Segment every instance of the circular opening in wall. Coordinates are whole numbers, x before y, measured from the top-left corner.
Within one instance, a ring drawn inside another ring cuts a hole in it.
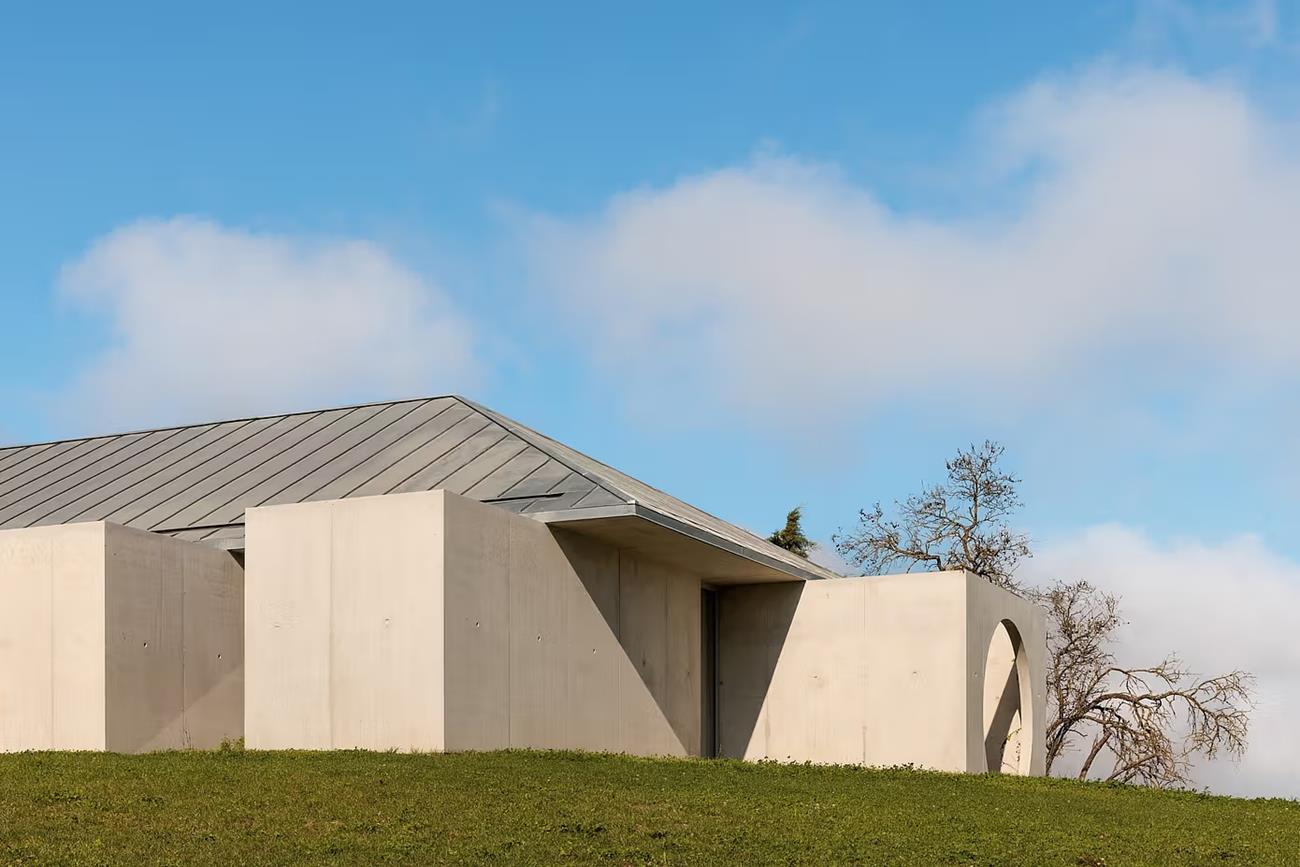
[[[1028,682],[1021,669],[1026,664],[1018,631],[1008,620],[997,625],[990,641],[984,667],[983,725],[987,770],[992,773],[1023,774],[1028,763],[1029,733],[1025,725],[1024,699],[1022,685]]]

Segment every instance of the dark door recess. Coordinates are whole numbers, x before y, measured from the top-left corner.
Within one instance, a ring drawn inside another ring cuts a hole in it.
[[[716,757],[718,753],[718,710],[717,691],[718,668],[717,662],[718,650],[718,592],[704,587],[701,599],[701,714],[701,756]]]

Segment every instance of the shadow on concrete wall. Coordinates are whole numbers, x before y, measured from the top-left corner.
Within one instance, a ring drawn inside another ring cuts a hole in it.
[[[1002,620],[990,638],[984,668],[985,696],[984,703],[984,740],[986,768],[989,772],[1018,774],[1025,773],[1024,707],[1028,694],[1025,689],[1028,683],[1027,660],[1019,630],[1011,620]]]
[[[243,698],[243,667],[230,673],[198,695],[187,695],[185,707],[146,715],[139,715],[120,721],[123,713],[116,703],[122,700],[111,694],[107,697],[106,716],[108,723],[105,748],[109,752],[137,754],[162,750],[216,749],[224,742],[243,738],[242,702]],[[236,702],[241,712],[236,716],[230,713],[229,709]],[[138,697],[132,697],[126,701],[138,701]]]
[[[762,710],[778,662],[805,586],[803,582],[723,588],[719,593],[717,732],[718,756],[743,759],[753,742],[759,754],[767,754],[767,732],[757,731]]]
[[[1003,767],[1004,757],[1020,707],[1018,675],[1014,664],[1008,670],[1001,687],[1001,696],[991,717],[986,724],[985,747],[987,767],[990,772],[999,773]],[[996,672],[987,672],[986,676],[998,677]]]
[[[623,662],[634,671],[684,754],[699,755],[702,749],[700,723],[702,647],[699,626],[699,582],[694,578],[607,546],[597,545],[575,534],[555,530],[551,531],[624,656]],[[668,752],[647,741],[645,748],[654,753]],[[608,701],[623,702],[628,696],[609,695]],[[664,619],[659,623],[650,612],[656,610]],[[620,713],[635,712],[632,708],[620,707]],[[637,637],[646,645],[637,647]]]

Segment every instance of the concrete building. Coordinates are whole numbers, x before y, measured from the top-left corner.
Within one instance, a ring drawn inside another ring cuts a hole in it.
[[[127,751],[210,746],[242,735],[250,748],[352,748],[442,751],[529,747],[885,765],[908,763],[945,770],[1043,773],[1045,615],[1026,601],[964,572],[842,578],[475,403],[442,397],[0,449],[0,745],[0,750],[85,748]]]

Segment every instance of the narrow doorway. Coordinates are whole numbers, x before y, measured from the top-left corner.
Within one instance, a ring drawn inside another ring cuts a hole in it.
[[[718,753],[718,692],[717,688],[718,672],[718,593],[713,589],[705,587],[702,591],[701,600],[701,740],[700,754],[705,757],[716,757]]]

